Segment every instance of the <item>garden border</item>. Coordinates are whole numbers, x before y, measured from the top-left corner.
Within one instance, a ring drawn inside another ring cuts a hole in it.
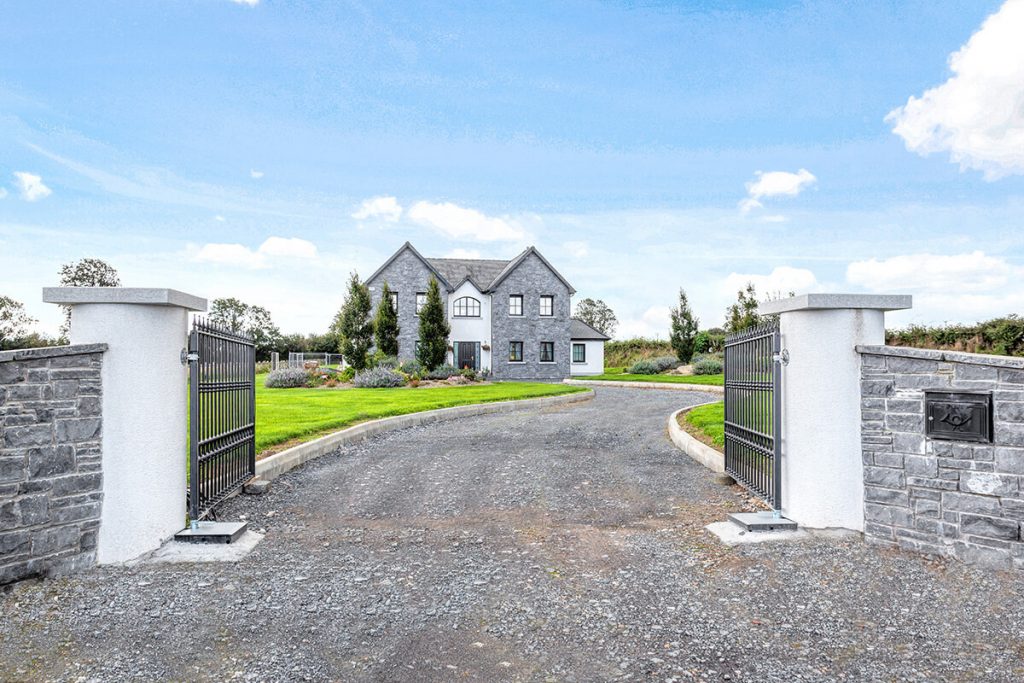
[[[631,381],[606,380],[564,379],[563,384],[596,387],[604,386],[609,387],[645,389],[656,389],[724,394],[724,387],[717,385],[691,384],[685,383],[655,382]]]
[[[578,403],[593,399],[595,393],[591,390],[568,394],[463,405],[382,418],[358,424],[282,451],[256,462],[256,477],[269,481],[310,460],[329,454],[341,446],[358,442],[382,433],[458,418]]]
[[[725,473],[724,454],[705,444],[691,435],[678,424],[678,416],[701,406],[719,403],[716,400],[704,403],[683,408],[672,413],[668,419],[668,430],[671,441],[682,451],[694,460],[716,473]]]

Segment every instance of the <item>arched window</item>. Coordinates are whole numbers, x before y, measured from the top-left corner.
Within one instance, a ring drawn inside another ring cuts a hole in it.
[[[467,297],[458,298],[454,303],[453,314],[456,317],[480,317],[481,313],[481,308],[480,301],[472,297]]]

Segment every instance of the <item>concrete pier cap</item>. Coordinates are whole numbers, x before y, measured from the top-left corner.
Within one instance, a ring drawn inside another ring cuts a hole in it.
[[[789,363],[783,366],[781,387],[782,421],[782,514],[808,528],[842,528],[862,531],[864,522],[864,493],[861,436],[860,356],[855,347],[859,345],[885,345],[885,312],[912,308],[912,297],[908,295],[812,293],[763,303],[759,307],[759,314],[779,314],[781,345],[788,353]]]
[[[102,367],[102,452],[103,500],[96,559],[102,564],[127,561],[155,549],[185,525],[186,465],[188,454],[187,368],[181,361],[181,350],[187,346],[189,312],[206,310],[207,300],[170,288],[86,287],[47,287],[43,289],[43,302],[71,306],[70,340],[72,344],[103,343],[107,345]]]

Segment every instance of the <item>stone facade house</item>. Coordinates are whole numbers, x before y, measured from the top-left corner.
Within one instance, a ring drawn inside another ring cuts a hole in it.
[[[597,352],[592,345],[604,336],[588,327],[575,324],[571,316],[571,299],[576,290],[535,247],[530,247],[511,260],[444,258],[424,258],[408,241],[366,280],[375,309],[379,304],[384,282],[391,289],[399,320],[399,359],[414,359],[419,332],[419,311],[425,302],[428,283],[432,277],[438,281],[451,328],[448,362],[460,368],[487,369],[497,379],[537,379],[560,380],[575,374],[595,374]],[[573,331],[585,329],[587,339],[573,340]]]

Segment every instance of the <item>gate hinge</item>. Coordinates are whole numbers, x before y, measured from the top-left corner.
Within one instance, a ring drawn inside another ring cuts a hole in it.
[[[180,361],[182,365],[187,365],[188,363],[195,362],[199,360],[199,354],[196,352],[188,352],[186,348],[182,348],[180,354]]]
[[[772,358],[774,362],[778,362],[784,365],[788,365],[790,359],[790,355],[788,349],[784,349],[779,353],[773,354]]]

